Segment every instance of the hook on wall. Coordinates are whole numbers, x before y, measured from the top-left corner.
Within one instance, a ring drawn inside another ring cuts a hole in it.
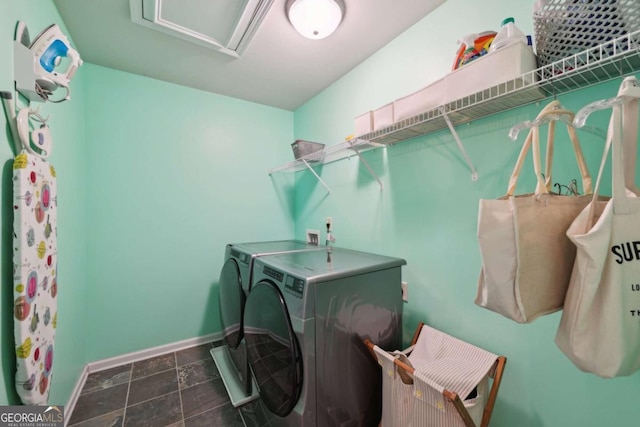
[[[510,130],[508,135],[511,140],[516,141],[521,130],[537,127],[547,124],[553,121],[561,121],[570,126],[578,128],[574,123],[574,113],[563,108],[559,101],[555,100],[551,102],[553,103],[552,110],[542,117],[535,120],[521,122],[513,126]],[[594,127],[582,126],[581,128],[585,131],[604,139],[606,139],[606,132]]]
[[[612,98],[596,101],[589,104],[579,110],[574,119],[573,123],[576,128],[583,128],[589,116],[594,112],[611,108],[616,105],[622,104],[632,99],[640,99],[640,83],[635,76],[629,76],[624,79],[617,96]]]

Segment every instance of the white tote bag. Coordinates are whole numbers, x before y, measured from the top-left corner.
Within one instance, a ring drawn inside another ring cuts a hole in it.
[[[630,143],[637,144],[638,98],[621,105],[615,105],[609,127],[609,135],[603,156],[593,200],[573,222],[566,234],[577,247],[575,263],[566,297],[564,310],[555,340],[558,346],[579,369],[607,378],[630,375],[640,369],[640,199],[625,187],[636,189],[627,181],[632,175],[630,169],[635,173],[635,159],[626,159],[624,154],[635,153],[635,147],[626,147]],[[610,146],[612,150],[612,199],[606,202],[596,200],[603,168]],[[629,134],[636,135],[633,141],[628,138]],[[627,136],[623,144],[623,131]]]
[[[549,123],[545,177],[543,181],[540,165],[539,132],[537,127],[532,128],[523,146],[510,180],[507,194],[499,199],[480,199],[477,234],[482,258],[482,266],[475,303],[520,323],[531,322],[540,316],[562,309],[575,255],[575,248],[565,234],[571,223],[580,212],[591,200],[591,181],[575,131],[571,126],[567,128],[581,174],[583,188],[586,195],[574,196],[551,194],[551,172],[555,121]],[[538,183],[534,194],[514,195],[518,178],[528,151],[533,146],[534,168]],[[538,119],[550,114],[566,114],[573,119],[573,114],[565,110],[558,110],[559,102],[553,101],[538,114]]]

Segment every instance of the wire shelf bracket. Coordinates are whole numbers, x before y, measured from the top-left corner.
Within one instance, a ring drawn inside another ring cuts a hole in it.
[[[361,162],[362,163],[364,164],[366,168],[373,178],[375,178],[379,185],[380,186],[380,190],[383,190],[383,184],[378,176],[373,170],[366,160],[363,157],[359,150],[355,150],[355,151]]]
[[[325,182],[316,172],[311,166],[308,162],[308,161],[303,158],[301,160],[309,171],[317,178],[320,183],[324,186],[328,193],[331,193],[331,189],[329,187]]]
[[[472,173],[471,177],[472,181],[478,181],[478,175],[473,163],[470,158],[464,146],[459,137],[459,136],[446,112],[444,107],[440,107],[440,110],[443,117],[463,156]]]

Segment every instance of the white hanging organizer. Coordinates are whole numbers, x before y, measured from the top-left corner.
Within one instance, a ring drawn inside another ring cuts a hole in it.
[[[69,82],[82,61],[58,26],[54,24],[46,28],[31,43],[26,25],[20,22],[17,27],[14,45],[15,85],[18,94],[26,98],[26,106],[19,108],[16,115],[17,100],[12,92],[0,92],[12,137],[16,156],[13,165],[13,205],[14,209],[13,254],[14,335],[15,341],[16,372],[15,383],[17,392],[24,404],[35,405],[47,405],[53,375],[54,347],[58,315],[57,308],[58,283],[57,268],[57,198],[56,169],[45,160],[52,152],[52,139],[48,123],[49,117],[44,117],[39,111],[41,107],[31,108],[31,102],[61,102],[70,99]],[[54,100],[53,95],[60,87],[66,90],[64,97]]]

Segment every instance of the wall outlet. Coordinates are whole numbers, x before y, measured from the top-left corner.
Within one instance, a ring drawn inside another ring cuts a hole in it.
[[[306,232],[306,241],[308,244],[315,245],[319,245],[320,237],[320,231],[318,230],[313,230],[307,229]]]
[[[404,281],[401,282],[402,292],[402,299],[404,302],[408,302],[408,283]]]

